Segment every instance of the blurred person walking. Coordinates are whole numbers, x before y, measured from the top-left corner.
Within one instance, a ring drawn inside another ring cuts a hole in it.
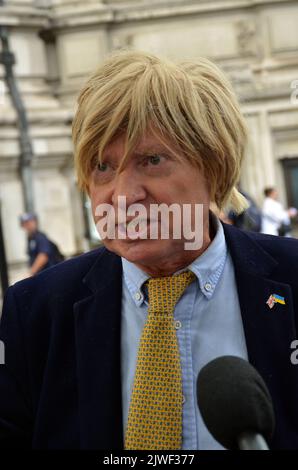
[[[32,276],[47,268],[55,265],[64,260],[64,257],[55,243],[48,238],[44,233],[38,230],[38,223],[37,216],[32,213],[25,213],[20,216],[20,222],[21,226],[27,233],[27,253],[29,257],[30,275]]]
[[[228,213],[226,222],[231,224],[238,228],[255,232],[260,232],[262,227],[262,212],[252,197],[247,193],[242,190],[243,189],[238,188],[239,192],[245,197],[249,205],[244,211],[239,214],[231,209]]]
[[[264,189],[265,199],[263,205],[262,233],[274,235],[286,236],[290,236],[291,228],[291,219],[297,215],[297,208],[290,208],[286,210],[278,200],[278,194],[277,190],[273,187],[268,187]]]

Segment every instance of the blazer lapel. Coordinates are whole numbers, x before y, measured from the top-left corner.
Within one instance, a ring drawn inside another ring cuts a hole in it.
[[[245,334],[249,361],[260,373],[267,385],[273,400],[276,418],[276,430],[281,436],[285,425],[283,417],[290,417],[287,409],[289,400],[293,403],[298,392],[297,375],[290,361],[291,351],[290,347],[291,343],[296,337],[295,321],[291,286],[278,280],[280,275],[278,269],[278,262],[274,259],[246,233],[232,227],[224,225],[226,239],[233,261],[244,330]],[[277,303],[271,309],[266,303],[272,293],[284,297],[285,305]],[[288,429],[290,423],[286,423]],[[287,383],[287,390],[284,389]]]
[[[88,297],[74,305],[77,358],[78,395],[81,449],[121,449],[123,445],[122,424],[121,376],[120,365],[120,331],[122,284],[122,267],[120,258],[104,248],[93,266],[83,281],[93,293]]]

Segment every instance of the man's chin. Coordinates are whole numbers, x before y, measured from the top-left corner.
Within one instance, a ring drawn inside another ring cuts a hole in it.
[[[114,240],[102,241],[107,249],[124,258],[133,263],[139,264],[156,263],[160,262],[161,258],[164,258],[165,254],[168,250],[163,241],[157,240],[141,239],[136,240]]]

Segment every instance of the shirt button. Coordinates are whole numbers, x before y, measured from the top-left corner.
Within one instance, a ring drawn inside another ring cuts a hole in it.
[[[184,395],[182,395],[182,404],[184,404],[186,400]]]
[[[140,292],[136,292],[134,296],[137,301],[141,300],[142,296]]]
[[[204,289],[209,292],[212,290],[212,286],[211,283],[207,282],[204,286]]]
[[[179,321],[175,321],[174,323],[176,331],[177,330],[178,330],[182,327],[182,323]]]

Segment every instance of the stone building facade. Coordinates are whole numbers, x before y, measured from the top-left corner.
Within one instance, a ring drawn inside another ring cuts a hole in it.
[[[284,204],[298,206],[298,0],[10,0],[4,0],[4,6],[0,6],[0,24],[9,27],[11,47],[16,57],[15,75],[27,110],[34,153],[33,165],[33,189],[36,211],[39,216],[41,226],[59,245],[67,256],[86,250],[85,236],[86,230],[82,198],[77,189],[72,160],[71,125],[77,93],[86,77],[111,50],[127,46],[162,54],[173,59],[188,59],[205,56],[213,60],[224,69],[232,81],[239,97],[250,129],[250,142],[242,173],[242,186],[261,204],[263,187],[276,184]],[[23,210],[22,188],[18,172],[19,148],[16,114],[3,84],[3,66],[0,66],[0,193],[6,250],[12,283],[26,272],[25,237],[18,224],[18,216]]]

